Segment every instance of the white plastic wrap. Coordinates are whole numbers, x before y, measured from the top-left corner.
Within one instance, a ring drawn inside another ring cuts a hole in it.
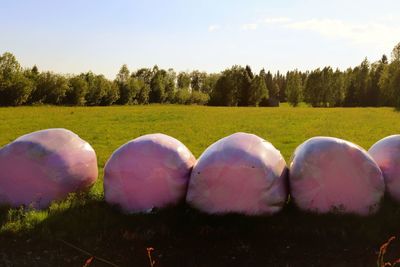
[[[400,135],[393,135],[382,139],[376,143],[369,149],[369,153],[375,160],[381,169],[385,180],[386,190],[391,197],[396,201],[400,202]]]
[[[105,198],[108,203],[117,205],[124,211],[128,213],[145,212],[155,208],[161,208],[176,204],[185,198],[187,186],[191,170],[195,162],[195,158],[185,145],[176,139],[164,134],[149,134],[137,138],[123,145],[114,152],[106,164],[104,174],[104,186]]]
[[[368,215],[377,211],[381,199],[384,193],[384,183],[381,171],[376,163],[368,154],[364,149],[350,142],[341,139],[330,137],[315,137],[306,141],[295,150],[290,166],[289,177],[291,196],[298,207],[304,210],[320,213],[336,212],[341,213],[352,213],[362,215]]]
[[[30,206],[37,208],[46,208],[54,200],[60,200],[68,195],[66,194],[87,188],[94,183],[98,175],[97,161],[95,152],[91,146],[77,135],[70,131],[65,129],[48,129],[31,133],[20,137],[0,150],[0,203],[10,205],[16,207],[21,205]]]
[[[287,170],[285,161],[280,153],[272,144],[253,134],[241,133],[236,133],[218,141],[207,148],[198,160],[192,172],[187,195],[187,202],[193,206],[204,212],[213,214],[236,213],[251,215],[266,214],[272,214],[281,210],[287,199]]]

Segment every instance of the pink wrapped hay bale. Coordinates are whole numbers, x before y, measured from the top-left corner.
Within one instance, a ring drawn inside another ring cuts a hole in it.
[[[386,186],[386,190],[393,199],[400,202],[400,135],[392,135],[382,139],[376,143],[370,148],[368,152],[374,159],[382,170]]]
[[[47,208],[53,200],[59,200],[67,196],[69,193],[85,189],[92,185],[95,181],[98,175],[97,161],[95,152],[89,144],[74,133],[65,129],[48,129],[31,133],[20,137],[0,150],[0,203],[10,205],[16,207],[21,205],[30,206],[34,208]]]
[[[192,172],[187,195],[187,202],[194,207],[204,212],[212,214],[237,213],[248,215],[267,215],[275,213],[281,210],[287,199],[287,170],[285,161],[281,154],[272,144],[253,134],[241,133],[236,133],[218,141],[207,148],[198,160]]]
[[[160,208],[176,204],[184,199],[191,170],[195,162],[195,158],[186,146],[176,139],[167,135],[166,134],[150,134],[139,137],[123,145],[114,152],[106,164],[104,172],[104,186],[105,198],[108,203],[119,205],[126,213],[143,212],[149,211],[154,208]]]
[[[342,213],[351,213],[361,215],[368,215],[377,211],[381,199],[384,193],[384,183],[381,171],[375,162],[364,149],[350,142],[341,139],[330,137],[315,137],[306,141],[295,150],[290,167],[289,176],[289,180],[291,195],[295,203],[300,209],[321,213],[327,213],[331,212]]]

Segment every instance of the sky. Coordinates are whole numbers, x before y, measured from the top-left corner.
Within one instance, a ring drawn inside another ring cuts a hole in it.
[[[257,72],[262,69],[285,72],[292,69],[308,70],[329,65],[335,68],[344,69],[358,65],[366,57],[372,62],[379,60],[384,53],[390,56],[391,50],[400,40],[400,0],[363,1],[335,0],[328,1],[304,0],[282,0],[278,1],[260,0],[209,0],[200,1],[180,0],[149,0],[145,1],[123,0],[0,0],[0,54],[7,51],[13,53],[24,67],[38,66],[40,70],[48,70],[69,74],[91,71],[114,78],[122,64],[127,64],[130,70],[157,65],[161,68],[173,68],[177,71],[200,70],[210,72],[218,72],[235,65],[250,65]]]

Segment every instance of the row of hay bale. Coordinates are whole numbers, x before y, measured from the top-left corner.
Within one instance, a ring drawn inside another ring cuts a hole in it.
[[[353,143],[333,137],[315,137],[306,141],[295,150],[288,168],[280,152],[269,142],[253,134],[236,133],[219,140],[207,148],[197,160],[185,145],[173,137],[162,134],[150,134],[139,137],[123,145],[112,154],[104,167],[104,189],[105,199],[108,203],[119,206],[126,213],[144,212],[177,204],[186,200],[188,204],[206,213],[215,214],[236,213],[250,215],[269,215],[280,211],[290,197],[300,209],[320,213],[338,212],[365,215],[373,214],[377,211],[385,191],[395,200],[400,201],[400,135],[395,135],[384,138],[372,146],[368,152]],[[63,199],[70,193],[89,188],[96,181],[98,174],[96,154],[92,147],[77,135],[67,129],[49,129],[31,133],[21,137],[0,149],[0,203],[16,207],[23,205],[35,208],[46,208],[55,200]]]

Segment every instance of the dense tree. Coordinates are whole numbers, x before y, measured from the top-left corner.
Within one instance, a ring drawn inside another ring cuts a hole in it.
[[[261,75],[256,75],[251,82],[250,89],[248,104],[252,106],[258,106],[262,99],[268,99],[268,90],[266,85],[265,80],[262,76],[262,72]]]
[[[131,74],[131,77],[137,78],[139,90],[137,94],[137,102],[140,104],[148,104],[149,102],[149,97],[151,88],[150,87],[153,74],[152,70],[147,68],[142,68],[137,71],[136,72]]]
[[[30,94],[34,87],[33,83],[30,80],[20,73],[17,73],[10,76],[6,79],[0,82],[0,106],[15,106],[22,105],[26,103]]]
[[[104,75],[98,75],[96,81],[97,79],[97,86],[103,88],[99,90],[101,90],[105,92],[105,93],[101,99],[100,104],[100,105],[104,106],[108,106],[113,104],[116,103],[119,98],[119,90],[118,85],[114,82],[110,81],[103,76]]]
[[[244,101],[244,91],[249,87],[249,83],[247,80],[247,75],[246,70],[242,67],[236,65],[231,68],[223,71],[221,75],[216,83],[215,87],[210,97],[210,105],[233,106],[238,106],[240,98],[242,105]]]
[[[191,89],[194,91],[201,91],[204,85],[207,75],[206,73],[195,70],[190,73],[190,81]]]
[[[303,93],[304,101],[314,107],[333,107],[342,105],[344,98],[344,78],[342,74],[339,70],[333,71],[331,67],[325,67],[323,70],[317,69],[309,73],[305,84]]]
[[[177,85],[178,89],[185,89],[189,88],[191,83],[191,79],[190,74],[189,74],[185,72],[180,72],[177,77]]]
[[[359,100],[357,104],[359,106],[367,106],[368,104],[368,100],[367,91],[370,85],[370,66],[369,62],[366,58],[361,64],[358,69],[358,72],[356,72],[356,78],[355,76],[356,82],[356,98]]]
[[[286,93],[289,104],[295,107],[301,102],[302,98],[302,90],[303,92],[302,85],[302,78],[300,73],[296,70],[287,74],[287,78]]]
[[[191,94],[187,88],[186,89],[182,88],[184,89],[178,89],[176,93],[175,94],[174,103],[181,104],[190,104],[191,102]]]
[[[277,82],[274,78],[271,72],[269,70],[266,74],[264,70],[264,69],[260,72],[260,76],[264,77],[264,78],[268,92],[268,97],[263,99],[262,101],[262,105],[265,106],[279,106],[279,87]]]
[[[165,79],[165,101],[168,103],[173,103],[175,98],[176,84],[176,72],[172,69],[168,69]]]
[[[238,73],[239,84],[238,91],[238,101],[237,105],[240,106],[247,106],[251,105],[250,100],[251,95],[254,94],[250,91],[252,90],[251,85],[254,75],[250,67],[248,65]],[[255,89],[257,88],[252,88]]]
[[[400,43],[398,43],[393,49],[391,54],[392,58],[393,63],[394,62],[397,61],[400,61]]]
[[[150,103],[164,103],[166,99],[166,94],[165,89],[166,91],[167,77],[167,72],[164,70],[159,70],[157,66],[156,65],[153,69],[154,75],[152,78],[150,85],[151,90],[150,92],[149,99]]]
[[[115,103],[119,98],[119,93],[118,86],[114,83],[108,80],[102,75],[95,75],[89,72],[83,75],[88,84],[88,92],[85,98],[87,105],[91,106],[98,105],[110,105]]]
[[[345,97],[345,76],[341,71],[337,69],[333,74],[333,80],[331,85],[332,87],[332,102],[329,103],[329,106],[333,107],[343,106],[344,101]]]
[[[384,102],[384,101],[381,89],[379,85],[382,75],[387,64],[387,56],[383,55],[381,60],[372,64],[371,66],[370,75],[370,83],[368,88],[367,89],[367,93],[368,105],[371,106],[379,106],[385,103]]]
[[[382,95],[383,102],[387,105],[394,106],[400,109],[400,44],[396,45],[392,52],[392,58],[390,64],[383,64],[383,68],[380,79],[379,83],[380,91]]]
[[[32,103],[40,103],[51,104],[56,105],[64,103],[64,99],[69,88],[68,80],[65,76],[51,72],[41,72],[38,77],[35,90],[32,93],[31,97],[29,101]]]
[[[5,106],[12,105],[10,106],[15,106],[24,104],[28,99],[31,93],[34,88],[34,83],[29,78],[25,76],[20,65],[13,54],[6,52],[0,58],[0,105]]]
[[[119,98],[117,102],[119,104],[130,104],[134,103],[137,96],[140,90],[139,86],[139,82],[133,77],[131,77],[130,72],[126,64],[124,64],[121,68],[115,80],[119,90]]]
[[[69,79],[69,88],[67,92],[66,91],[65,103],[69,105],[79,105],[77,106],[85,105],[86,102],[85,97],[88,91],[88,84],[84,77],[80,76],[75,76]]]
[[[350,68],[348,69],[347,69],[344,75],[345,75],[345,93],[344,106],[346,107],[350,107],[355,106],[357,102],[356,95],[356,84],[355,79],[353,73],[354,71]]]
[[[205,78],[204,82],[202,85],[201,92],[205,93],[206,94],[211,95],[212,91],[213,91],[218,80],[220,76],[220,74],[216,74],[212,73],[213,74],[207,74]]]
[[[309,75],[304,88],[304,101],[314,107],[317,107],[321,105],[322,99],[323,84],[322,79],[322,73],[320,69],[315,69],[317,70],[312,71]]]
[[[191,93],[190,100],[190,104],[204,105],[208,103],[209,99],[209,95],[205,93],[198,91],[192,91]]]
[[[278,71],[274,77],[274,82],[276,83],[279,90],[279,101],[281,102],[285,102],[287,101],[286,94],[286,77],[283,75]]]

